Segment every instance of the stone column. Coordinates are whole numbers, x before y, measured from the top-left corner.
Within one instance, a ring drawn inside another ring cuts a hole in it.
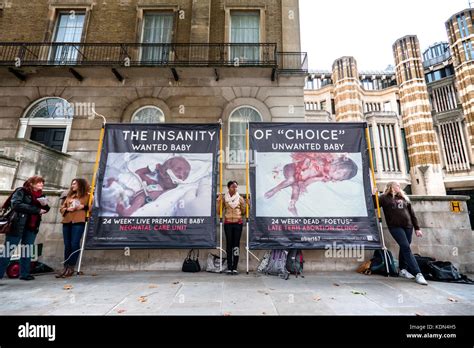
[[[474,53],[474,41],[473,37],[474,31],[473,23],[474,13],[474,9],[467,9],[451,16],[445,24],[452,54],[458,92],[466,120],[467,129],[470,141],[469,151],[471,159],[474,145]]]
[[[417,36],[406,36],[397,40],[393,45],[393,51],[396,67],[396,76],[399,86],[400,100],[402,111],[402,120],[405,131],[409,156],[412,191],[414,195],[446,195],[440,161],[438,144],[436,140],[428,93],[423,71],[422,60]]]
[[[364,121],[361,92],[361,88],[356,60],[352,57],[342,57],[334,61],[332,68],[332,78],[334,86],[334,93],[336,117],[336,121]]]

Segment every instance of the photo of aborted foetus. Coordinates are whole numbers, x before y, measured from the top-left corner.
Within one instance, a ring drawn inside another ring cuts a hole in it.
[[[211,216],[212,168],[212,154],[208,153],[182,154],[162,153],[158,154],[116,153],[109,153],[99,199],[99,216],[126,217],[161,216],[197,216],[206,217]]]
[[[326,216],[350,217],[367,216],[367,212],[362,181],[362,159],[360,153],[285,152],[281,153],[277,152],[270,153],[258,152],[256,156],[256,215],[264,217],[285,216],[315,217]]]

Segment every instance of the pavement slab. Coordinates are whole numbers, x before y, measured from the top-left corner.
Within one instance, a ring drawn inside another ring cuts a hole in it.
[[[27,282],[16,279],[0,279],[0,315],[207,315],[415,315],[472,315],[474,311],[474,287],[470,285],[451,283],[429,282],[429,286],[421,286],[412,281],[400,278],[362,275],[354,272],[322,272],[306,273],[304,277],[291,277],[287,280],[255,273],[242,273],[236,276],[203,272],[197,273],[186,273],[170,271],[160,272],[120,272],[99,271],[65,279],[57,279],[51,274],[37,276],[35,280]]]

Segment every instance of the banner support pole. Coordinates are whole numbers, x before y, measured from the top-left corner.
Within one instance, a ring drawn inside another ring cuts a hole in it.
[[[377,211],[378,226],[381,238],[385,264],[386,265],[387,277],[390,275],[389,270],[388,263],[387,246],[386,248],[383,232],[381,213],[379,201],[378,192],[375,192],[375,199]],[[376,181],[373,163],[373,157],[371,148],[371,144],[368,125],[366,123],[365,131],[366,139],[368,147],[369,158],[371,173],[372,181],[376,189]]]
[[[223,186],[223,155],[222,132],[223,134],[222,127],[223,123],[221,118],[219,121],[220,126],[219,135],[220,138],[219,143],[219,195],[220,193],[219,200],[219,218],[220,230],[219,228],[220,234],[220,242],[219,253],[220,259],[219,272],[222,273],[223,241],[223,206],[222,208],[223,202],[223,194],[222,190]]]
[[[88,228],[90,213],[92,209],[93,199],[95,189],[97,174],[102,146],[105,132],[106,119],[103,115],[99,114],[93,110],[93,114],[102,117],[103,121],[100,133],[99,140],[94,167],[93,176],[90,191],[88,206],[86,213],[86,222],[82,239],[81,248],[79,258],[77,274],[79,277],[82,264],[83,255]]]
[[[245,202],[246,206],[246,273],[248,276],[249,272],[249,203],[248,205],[249,199],[249,124],[247,121],[246,128],[246,198]]]

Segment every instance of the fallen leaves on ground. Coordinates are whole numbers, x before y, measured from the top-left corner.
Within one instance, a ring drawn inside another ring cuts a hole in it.
[[[320,301],[321,299],[321,297],[317,296],[316,296],[312,299],[315,301]]]
[[[148,288],[156,288],[159,286],[157,285],[151,284],[151,286],[150,284]]]
[[[117,309],[117,313],[123,313],[127,310],[123,309],[119,309],[118,311]]]
[[[458,300],[454,298],[450,297],[447,299],[451,302],[458,302]]]
[[[336,283],[333,283],[333,285],[339,287],[340,285]]]
[[[70,290],[74,287],[73,286],[68,284],[63,286],[63,290]]]
[[[143,303],[146,302],[147,302],[147,296],[140,296],[138,299],[138,301]]]
[[[350,291],[354,294],[366,295],[366,292],[354,290]]]

